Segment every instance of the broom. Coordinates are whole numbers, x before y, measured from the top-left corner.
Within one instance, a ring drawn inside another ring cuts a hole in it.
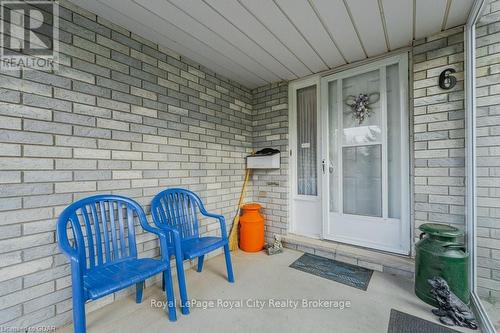
[[[230,251],[233,251],[238,249],[238,228],[242,203],[245,195],[247,184],[249,180],[251,171],[251,169],[246,169],[246,173],[239,200],[238,205],[237,211],[235,216],[233,222],[230,232],[229,241],[229,245]]]

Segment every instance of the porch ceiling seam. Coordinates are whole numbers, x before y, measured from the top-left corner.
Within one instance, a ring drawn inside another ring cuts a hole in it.
[[[452,4],[452,0],[447,0],[447,2],[445,12],[443,18],[441,29],[441,31],[447,30],[446,29],[447,23],[451,6]]]
[[[390,42],[388,36],[387,25],[385,16],[384,11],[382,0],[378,0],[378,4],[381,20],[384,33],[384,36],[386,44],[387,49],[390,53],[391,49]]]
[[[413,0],[412,13],[412,40],[415,41],[416,37],[416,0]]]
[[[356,25],[351,11],[349,5],[348,5],[346,0],[343,0],[343,3],[345,7],[348,14],[350,20],[352,24],[359,41],[364,54],[365,58],[368,58],[368,55],[365,47],[362,41],[360,33]]]
[[[336,47],[338,51],[345,63],[349,63],[349,62],[338,45],[330,30],[327,27],[324,21],[324,20],[318,11],[312,0],[308,0],[308,2],[310,6],[320,22],[325,31],[328,35],[335,47]]]

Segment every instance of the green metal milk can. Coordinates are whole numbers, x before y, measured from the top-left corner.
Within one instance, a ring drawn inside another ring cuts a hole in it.
[[[463,231],[451,226],[440,224],[427,223],[420,226],[419,228],[422,232],[420,239],[416,244],[415,271],[415,294],[422,300],[430,305],[437,306],[430,292],[430,286],[426,280],[436,276],[440,276],[446,280],[450,288],[464,303],[469,304],[470,299],[468,273],[468,265],[469,255],[464,246],[456,240],[464,235]]]

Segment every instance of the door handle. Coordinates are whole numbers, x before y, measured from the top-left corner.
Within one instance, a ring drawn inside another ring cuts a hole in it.
[[[333,162],[329,162],[329,164],[328,169],[330,174],[334,172],[334,167],[332,163]],[[322,169],[323,173],[326,173],[326,161],[324,158],[322,161]]]

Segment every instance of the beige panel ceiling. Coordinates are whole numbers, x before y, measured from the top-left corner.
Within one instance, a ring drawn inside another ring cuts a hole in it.
[[[135,33],[160,44],[250,88],[282,80],[291,80],[341,65],[381,54],[411,44],[413,39],[419,39],[459,25],[464,24],[473,0],[69,0],[76,4],[128,29]]]

